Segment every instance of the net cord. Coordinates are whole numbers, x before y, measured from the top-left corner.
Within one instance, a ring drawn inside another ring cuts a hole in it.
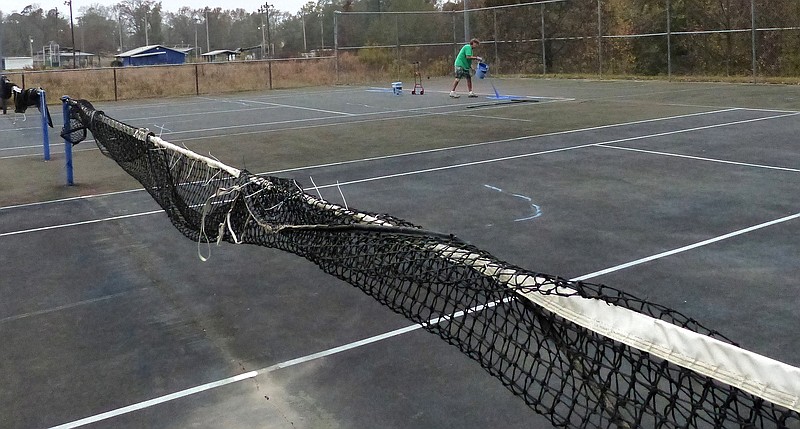
[[[518,295],[562,317],[588,329],[640,350],[650,353],[674,364],[694,371],[785,407],[800,412],[800,369],[776,360],[634,311],[595,299],[581,297],[572,289],[557,285],[550,279],[518,274],[497,264],[492,260],[456,247],[445,245],[436,245],[434,250],[444,257],[458,263],[468,262],[470,267],[483,275],[500,279],[503,284],[514,289]],[[560,289],[555,294],[545,293],[548,287]]]
[[[146,128],[134,128],[104,115],[100,115],[99,121],[114,129],[133,135],[138,139],[146,143],[151,143],[160,148],[178,153],[190,159],[201,162],[214,169],[221,170],[236,178],[241,176],[242,171],[227,165],[215,159],[198,154],[186,148],[174,144],[154,135]],[[367,214],[352,211],[338,205],[321,200],[304,193],[306,203],[316,207],[334,211],[339,214],[349,214],[355,221],[392,226],[389,222]],[[262,177],[252,176],[249,180],[255,184],[271,188],[272,183]],[[93,110],[92,115],[97,112]]]
[[[179,153],[188,158],[200,161],[212,168],[224,171],[234,177],[239,178],[241,174],[241,170],[229,166],[215,159],[197,154],[187,149],[168,142],[155,135],[151,135],[147,128],[140,128],[139,131],[145,133],[147,141],[159,147]]]

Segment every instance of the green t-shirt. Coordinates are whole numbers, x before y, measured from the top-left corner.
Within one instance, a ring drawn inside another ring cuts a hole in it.
[[[473,52],[472,48],[470,44],[466,44],[466,45],[462,47],[459,53],[456,58],[454,65],[457,67],[461,67],[465,69],[470,69],[472,60],[467,58],[467,56],[473,56]]]

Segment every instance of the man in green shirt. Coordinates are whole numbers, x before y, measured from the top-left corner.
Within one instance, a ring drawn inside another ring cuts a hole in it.
[[[471,70],[472,60],[476,58],[479,62],[484,60],[480,57],[473,54],[473,49],[478,47],[480,42],[476,37],[470,40],[469,44],[464,45],[457,56],[454,64],[455,68],[455,80],[450,95],[451,98],[458,98],[459,96],[455,91],[461,78],[466,78],[468,90],[468,97],[477,97],[477,95],[472,92]]]

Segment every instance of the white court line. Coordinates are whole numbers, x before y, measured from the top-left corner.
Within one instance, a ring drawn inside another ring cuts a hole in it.
[[[432,168],[409,171],[405,172],[359,179],[341,182],[338,185],[347,185],[407,176],[470,166],[541,155],[602,145],[602,143],[589,143],[587,144],[537,152],[497,158],[483,160]],[[36,228],[0,233],[0,238],[8,236],[58,229],[95,223],[116,220],[133,217],[150,215],[163,212],[163,210],[155,210],[151,211],[78,222],[66,224],[62,224]],[[4,209],[24,207],[32,207],[45,204],[75,200],[89,197],[73,197],[75,198],[5,207],[0,207],[0,210]],[[613,142],[636,140],[651,137],[649,136],[642,136],[618,140]],[[315,187],[321,189],[337,186],[337,184],[331,184]],[[118,193],[141,191],[140,189],[135,190],[123,191]],[[303,190],[308,192],[308,188]],[[112,194],[102,194],[103,196]]]
[[[79,301],[63,305],[42,310],[28,312],[2,318],[0,318],[0,323],[8,322],[30,317],[51,313],[71,308],[103,301],[111,299],[128,294],[132,292],[145,290],[148,288],[143,288],[135,290],[122,292],[91,299]]]
[[[660,253],[619,265],[571,279],[573,281],[581,281],[624,269],[669,256],[711,244],[777,224],[800,218],[800,213],[796,213],[788,216],[756,225],[726,234],[696,243]]]
[[[648,135],[631,137],[604,142],[593,143],[530,153],[483,160],[405,172],[341,182],[338,185],[345,185],[369,182],[445,170],[517,159],[590,147],[602,147],[603,144],[607,144],[638,140],[682,133],[725,126],[759,121],[796,115],[800,114],[799,112],[770,117],[750,119],[728,123],[697,127],[681,130],[676,130]],[[7,236],[62,228],[125,218],[159,213],[164,210],[158,210],[143,213],[126,215],[88,221],[23,230],[4,233],[0,233],[0,238]],[[320,186],[321,189],[337,185],[332,184]]]
[[[39,202],[20,204],[8,206],[1,206],[0,211],[5,210],[39,206],[43,205],[81,200],[86,200],[101,197],[112,196],[120,194],[139,192],[144,192],[143,187],[134,189],[119,191],[96,194],[92,194],[80,196],[64,198]]]
[[[292,127],[225,134],[224,136],[205,136],[188,138],[177,140],[181,142],[186,141],[219,137],[235,136],[265,133],[309,129],[322,127],[347,125],[381,121],[400,120],[422,116],[431,115],[446,115],[460,112],[460,110],[454,110],[440,113],[434,112],[429,112],[432,110],[463,107],[459,105],[443,104],[409,109],[385,110],[363,113],[330,112],[351,117],[364,117],[394,114],[400,114],[402,115],[373,119],[366,119],[332,123]],[[289,124],[302,122],[323,121],[329,121],[338,117],[322,117],[318,118],[293,119],[289,120],[226,126],[195,130],[179,131],[168,134],[172,135],[234,129],[239,128],[248,128],[257,126]],[[288,107],[298,107],[296,106],[287,106]]]
[[[482,119],[502,120],[506,121],[519,122],[539,122],[539,121],[531,119],[513,118],[499,117],[483,115],[467,114],[454,114],[454,116],[468,117],[472,117]],[[505,105],[502,106],[505,107]]]
[[[14,155],[9,155],[0,157],[0,160],[20,158],[41,157],[43,153],[39,152],[40,153],[34,153]],[[51,144],[51,155],[56,155],[63,154],[63,151],[55,150],[59,147]],[[72,153],[91,151],[95,151],[99,149],[96,147],[93,148],[81,149],[74,149],[73,147]],[[40,148],[42,146],[34,146]],[[50,162],[55,162],[51,160]]]
[[[16,150],[27,149],[37,149],[42,147],[42,143],[37,145],[17,146],[14,147],[0,148],[0,151]]]
[[[718,163],[751,167],[793,172],[800,172],[800,169],[749,163],[716,159],[711,158],[688,155],[670,153],[657,151],[632,148],[602,144],[598,145],[607,148],[628,151],[659,155],[673,157],[696,160],[713,162]]]
[[[723,113],[739,109],[728,109],[720,111],[704,112],[661,118],[636,121],[624,123],[590,127],[574,130],[562,131],[483,142],[469,144],[444,148],[430,149],[399,154],[322,164],[258,173],[258,175],[271,175],[288,172],[309,169],[323,168],[335,166],[415,155],[461,149],[508,142],[577,133],[615,127],[690,117],[710,114]],[[626,140],[615,140],[569,147],[552,151],[563,151],[592,146],[599,146],[631,140],[647,138],[664,135],[660,133],[655,135],[648,135],[630,138]],[[383,179],[394,177],[399,177],[399,174],[368,179],[362,179],[361,182]],[[713,125],[708,127],[720,127],[740,124],[741,121]],[[781,118],[788,115],[771,116],[745,121],[751,121]],[[429,170],[418,170],[400,174],[401,175],[410,175],[433,171]],[[530,154],[520,155],[516,157],[527,156],[533,156],[553,152],[546,151]],[[33,206],[41,204],[49,204],[57,200],[35,203],[31,203],[23,206]],[[440,169],[453,168],[475,164],[471,163],[438,168]],[[83,198],[107,196],[118,192],[83,197]],[[140,192],[144,189],[139,188],[121,192]],[[676,130],[675,133],[697,130],[695,128],[684,130]],[[495,162],[503,159],[484,160],[484,162]],[[344,184],[360,183],[356,181],[343,183]],[[324,185],[320,188],[325,188],[333,185]],[[800,114],[799,111],[792,114]],[[1,211],[5,207],[0,207]]]
[[[229,133],[224,136],[217,135],[211,136],[190,137],[182,139],[178,138],[175,142],[183,142],[215,138],[300,130],[384,121],[401,120],[422,116],[437,115],[458,115],[459,111],[441,112],[429,112],[429,110],[446,108],[453,106],[448,104],[411,109],[382,111],[356,114],[346,114],[352,117],[360,117],[399,113],[409,113],[400,116],[311,125],[305,125],[268,130],[246,131],[235,133]],[[635,121],[556,132],[530,136],[524,136],[513,140],[571,133],[638,124],[661,121],[696,116],[722,113],[744,109],[734,108],[726,108],[726,109]],[[290,124],[304,122],[314,122],[335,119],[335,117],[323,117],[319,118],[308,118],[218,127],[181,131],[173,131],[164,136],[176,136],[180,134],[191,134],[212,131],[218,131],[241,128]],[[40,154],[24,154],[0,157],[0,160],[6,159],[37,156]],[[10,147],[3,150],[11,150],[25,148],[37,148],[41,146]],[[512,120],[507,118],[490,117],[485,117],[500,120]],[[471,144],[444,149],[451,149],[472,146]],[[500,140],[481,144],[502,142],[508,140]],[[95,148],[83,150],[98,150]],[[94,141],[90,139],[85,142]],[[394,156],[403,156],[403,154]]]
[[[323,168],[342,165],[386,159],[462,149],[518,141],[528,139],[533,139],[586,132],[648,123],[666,121],[691,117],[716,114],[739,110],[740,109],[728,109],[695,113],[658,118],[633,121],[621,123],[581,128],[577,129],[551,132],[525,136],[467,144],[440,148],[420,150],[398,154],[378,156],[346,161],[343,161],[291,168],[261,173],[258,175],[268,175],[310,169]],[[720,125],[726,125],[726,123]]]
[[[300,364],[346,351],[410,332],[423,328],[422,324],[415,324],[322,351],[286,361],[254,371],[187,389],[103,413],[53,427],[52,429],[71,429],[118,416],[211,389],[269,373],[276,370]],[[800,212],[792,215],[757,225],[687,246],[665,252],[570,279],[569,281],[582,281],[651,261],[683,252],[787,221],[800,218]],[[470,314],[497,305],[499,301],[490,303],[457,312],[455,314],[429,320],[427,324],[436,324],[445,319],[458,318],[468,313]]]
[[[400,115],[380,118],[359,119],[340,122],[317,124],[262,130],[234,132],[221,135],[210,135],[177,139],[175,143],[197,140],[206,140],[211,138],[230,137],[281,132],[353,125],[375,122],[415,119],[427,116],[448,115],[455,115],[461,111],[456,110],[441,112],[430,112],[433,110],[453,107],[452,104],[411,109],[382,111],[356,114],[350,114],[350,118],[396,114]],[[179,131],[170,133],[167,135],[189,134],[207,131],[216,131],[267,125],[280,125],[307,122],[329,121],[337,117],[323,117],[321,118],[295,119],[246,125],[237,125],[196,130]]]
[[[176,114],[152,116],[132,118],[126,118],[125,122],[142,121],[149,121],[154,119],[161,120],[165,118],[173,118],[197,116],[207,117],[209,115],[218,115],[232,113],[251,112],[255,112],[264,110],[275,109],[281,106],[276,105],[272,106],[254,107],[241,109],[219,110]]]
[[[348,117],[363,117],[396,114],[402,114],[384,118],[366,119],[340,122],[298,126],[264,130],[246,131],[221,135],[205,135],[197,137],[177,138],[172,143],[176,143],[225,137],[231,137],[256,134],[261,134],[329,127],[359,124],[384,121],[402,120],[432,115],[446,115],[457,111],[439,113],[427,111],[431,110],[448,108],[454,105],[438,105],[411,109],[391,110],[354,114],[337,112]],[[212,131],[222,131],[236,129],[291,124],[306,122],[317,122],[335,120],[336,116],[307,118],[226,126],[172,132],[166,133],[164,137],[182,134],[194,134]],[[0,160],[27,157],[41,156],[37,153],[5,156],[0,157]],[[37,148],[41,145],[7,148],[4,150],[12,150],[24,148]],[[80,150],[80,151],[93,150],[98,150],[97,148]],[[85,143],[90,142],[94,139],[87,139]],[[123,121],[131,121],[129,118]]]
[[[105,104],[106,102],[99,102],[94,106],[99,110],[105,110],[105,106],[113,105],[116,110],[126,110],[151,109],[155,106],[167,106],[174,109],[176,106],[174,101],[156,102],[150,101],[139,104],[133,104],[139,100],[124,100],[117,102],[108,102],[110,104]],[[256,99],[282,99],[289,98],[293,99],[299,96],[340,93],[354,91],[350,88],[345,89],[331,89],[315,91],[303,91],[274,94],[263,95],[253,97]],[[223,97],[218,98],[202,96],[196,96],[192,98],[202,101],[186,101],[186,98],[180,98],[180,107],[196,105],[201,105],[232,100],[231,98]],[[215,111],[210,111],[206,113],[212,113]]]
[[[247,135],[252,134],[307,129],[321,127],[363,123],[375,121],[394,120],[400,120],[415,117],[417,113],[428,114],[442,114],[440,113],[424,113],[428,110],[455,107],[450,104],[432,106],[410,109],[390,110],[362,113],[352,113],[329,111],[255,100],[242,100],[240,101],[262,104],[267,104],[276,107],[296,108],[300,109],[313,110],[351,117],[373,116],[386,114],[407,113],[411,114],[385,118],[329,124],[325,124],[277,129],[227,134],[225,136]],[[172,136],[179,134],[196,133],[211,131],[217,131],[238,128],[244,128],[305,122],[336,120],[337,116],[328,116],[326,117],[295,119],[280,121],[266,122],[182,131],[176,131],[165,134]],[[198,113],[164,116],[165,117],[198,115],[207,115],[217,113],[225,113],[230,111],[210,111]],[[42,145],[33,145],[29,146],[19,146],[7,148],[0,148],[0,150],[16,150],[38,148]],[[160,119],[162,116],[154,117],[126,118],[126,122]],[[179,142],[186,141],[222,137],[218,135],[188,138],[179,140]],[[34,156],[40,154],[25,154],[19,155],[0,157],[0,159],[5,159]],[[258,110],[263,108],[254,108],[252,109],[240,109],[241,111]],[[33,127],[29,130],[36,130],[40,127]],[[84,142],[94,141],[90,139]]]
[[[113,107],[115,111],[148,110],[158,107],[168,107],[173,109],[177,107],[174,102],[148,102],[140,104],[127,104],[127,102],[133,100],[124,100],[126,101],[112,102],[105,104],[105,102],[93,103],[97,110],[104,110],[109,107]],[[186,108],[191,106],[206,105],[216,103],[225,103],[235,101],[240,101],[249,102],[249,100],[236,100],[225,98],[215,98],[198,96],[194,98],[202,101],[186,101],[186,99],[181,99],[178,108]],[[164,117],[198,115],[207,115],[217,113],[224,113],[237,111],[254,111],[264,109],[269,109],[269,107],[260,107],[252,106],[248,109],[236,109],[220,111],[218,110],[211,110],[181,115],[172,115],[149,117],[137,118],[135,119],[147,120],[156,119]],[[310,92],[294,93],[290,95],[279,95],[264,97],[260,98],[273,99],[277,99],[294,98],[299,96],[325,94],[336,93],[342,91],[320,91],[316,92]],[[39,129],[42,127],[32,127],[27,129]]]
[[[317,112],[334,114],[348,116],[357,116],[361,114],[358,114],[321,109],[292,105],[283,104],[265,101],[260,101],[250,100],[247,102],[261,104],[272,106],[294,109],[307,110]]]
[[[696,127],[680,130],[676,130],[642,136],[637,136],[613,140],[605,142],[587,143],[587,144],[523,154],[495,158],[437,167],[433,167],[414,171],[390,174],[386,175],[340,182],[339,185],[344,185],[369,182],[373,181],[406,176],[414,174],[426,173],[464,167],[525,158],[529,157],[542,155],[589,147],[604,147],[604,145],[629,141],[633,141],[666,136],[733,125],[748,123],[771,119],[800,115],[800,112],[782,115],[738,121],[728,123]],[[318,187],[321,189],[336,185],[325,185]]]
[[[689,117],[724,113],[741,109],[732,108],[728,109],[717,110],[634,121],[562,131],[518,137],[518,138],[500,140],[428,150],[403,153],[392,155],[311,166],[262,173],[258,174],[271,174],[308,168],[315,168],[322,166],[337,165],[412,155],[438,151],[451,150],[482,145],[499,143],[524,139],[568,134],[648,123],[665,121]],[[316,128],[374,122],[406,119],[419,117],[417,109],[409,110],[386,111],[363,114],[362,116],[386,114],[401,112],[410,112],[414,114],[385,118],[367,119],[343,122],[282,128],[278,129],[245,132],[225,134],[227,136],[236,136],[276,132],[302,130]],[[292,123],[318,121],[335,119],[331,117],[317,118],[298,119],[248,125],[242,125],[233,127],[243,127],[267,125],[279,125]],[[176,140],[174,143],[222,137],[218,135],[185,138]],[[170,133],[170,135],[185,133],[212,131],[220,130],[218,127],[193,131],[182,131]],[[40,154],[26,154],[0,157],[0,160],[14,158],[40,156]],[[447,112],[441,113],[421,112],[421,116],[434,115],[444,115],[453,114],[458,112]],[[91,149],[81,149],[77,151],[98,150],[96,147]],[[94,139],[87,139],[84,143],[94,142]],[[26,148],[37,148],[41,146],[26,146]],[[448,107],[447,105],[431,107],[436,108]]]
[[[143,212],[97,219],[72,223],[55,225],[24,230],[13,231],[4,233],[0,233],[0,238],[4,237],[51,230],[98,223],[136,217],[145,216],[163,212],[165,210],[155,210],[153,211]]]
[[[194,105],[200,105],[221,102],[239,102],[271,105],[262,107],[252,106],[247,108],[224,110],[212,110],[200,112],[131,118],[124,119],[127,121],[143,121],[156,119],[186,117],[189,116],[202,116],[212,114],[219,114],[234,113],[265,110],[283,107],[306,109],[308,108],[277,103],[272,103],[255,99],[251,100],[246,99],[242,100],[238,100],[223,98],[197,97],[197,98],[205,101],[181,103],[183,107]],[[354,88],[345,90],[315,91],[294,93],[285,95],[259,97],[267,100],[276,99],[295,98],[299,96],[326,94],[332,94],[346,92],[353,92]],[[115,111],[146,109],[151,109],[156,106],[164,106],[175,107],[173,103],[148,103],[137,105],[115,105]],[[34,126],[32,127],[27,127],[8,129],[0,129],[0,133],[5,132],[32,130],[40,130],[42,126]],[[26,146],[11,148],[0,148],[0,150],[10,150],[27,147]],[[340,112],[330,112],[346,115],[358,115]],[[318,110],[324,112],[324,110]]]
[[[40,130],[41,130],[41,125],[37,127],[26,127],[12,128],[8,128],[0,129],[0,133],[13,132]]]
[[[798,113],[798,111],[796,110],[771,109],[761,108],[751,108],[743,107],[739,109],[741,110],[754,111],[758,112],[777,113]]]
[[[709,87],[687,88],[675,90],[676,89],[671,89],[655,91],[617,95],[613,95],[586,99],[586,101],[609,101],[623,99],[649,97],[662,94],[670,94],[670,95],[682,92],[684,93],[689,92],[694,92],[710,90],[716,87]],[[647,83],[641,82],[643,83],[637,87],[648,87]],[[626,81],[622,86],[630,86]]]
[[[258,375],[257,371],[252,371],[232,377],[198,386],[132,405],[72,422],[53,427],[52,429],[62,429],[73,428],[93,423],[117,416],[153,406],[162,403],[177,399],[233,383],[252,378]]]

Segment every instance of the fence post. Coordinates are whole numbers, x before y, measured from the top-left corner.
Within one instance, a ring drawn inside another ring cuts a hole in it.
[[[546,56],[545,21],[545,13],[544,11],[545,5],[543,2],[540,6],[541,12],[541,33],[542,55],[542,65],[543,75],[547,75]]]
[[[67,138],[68,134],[65,133],[70,125],[70,117],[69,104],[70,98],[67,96],[61,96],[62,103],[63,121],[62,135],[65,142],[65,156],[66,178],[67,185],[71,187],[74,183],[73,176],[72,147],[72,142]]]
[[[756,48],[756,28],[755,5],[754,0],[751,0],[751,45],[752,67],[752,83],[757,83],[757,64],[756,59],[757,55]]]
[[[114,95],[114,100],[118,102],[118,89],[117,74],[117,70],[115,67],[113,70]]]
[[[672,64],[671,51],[671,4],[670,0],[666,0],[666,27],[667,51],[667,55],[668,81],[671,81]]]
[[[38,91],[40,96],[38,109],[40,110],[41,116],[41,124],[43,136],[43,144],[44,160],[49,162],[50,158],[49,133],[48,132],[47,109],[46,96],[46,92],[40,87]]]
[[[602,30],[601,7],[601,1],[597,0],[597,19],[598,41],[598,73],[599,77],[602,77],[602,67],[603,63],[602,56]]]
[[[458,54],[456,27],[456,12],[454,11],[450,13],[452,14],[452,15],[453,37],[453,57],[456,57]]]
[[[399,26],[399,20],[398,15],[395,15],[395,24],[396,46],[396,66],[397,80],[399,81],[401,78],[401,67],[400,62],[401,58],[400,49]]]
[[[272,60],[271,56],[273,55],[268,55],[268,60],[267,58],[268,64],[268,69],[269,85],[269,89],[272,90],[273,88],[272,64]]]
[[[339,85],[340,81],[338,46],[338,19],[337,19],[339,11],[334,11],[333,18],[333,34],[334,50],[335,72],[336,83]]]
[[[494,61],[495,65],[494,66],[496,71],[499,64],[498,51],[498,42],[497,19],[497,13],[496,8],[494,11],[493,9],[494,21],[494,52],[495,50]]]

